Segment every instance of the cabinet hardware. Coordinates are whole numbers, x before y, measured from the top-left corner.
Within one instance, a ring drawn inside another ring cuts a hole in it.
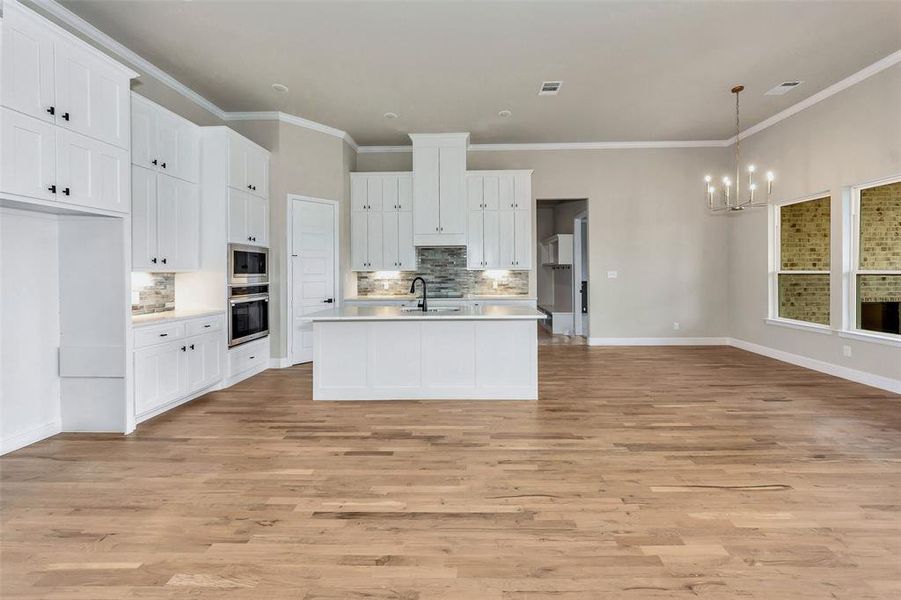
[[[47,188],[51,193],[57,194],[56,193],[56,185],[52,185]]]
[[[252,189],[252,187],[249,183],[247,186],[248,189]]]
[[[255,356],[250,356],[249,359],[251,360],[255,359]]]
[[[157,263],[157,257],[156,259],[155,257],[151,259],[151,262],[155,264]]]
[[[51,106],[45,110],[45,111],[51,115],[55,115],[55,108],[54,106]]]
[[[168,263],[167,262],[167,258],[162,258],[161,261],[164,264]]]
[[[158,165],[158,161],[157,159],[153,159],[151,162],[154,166]]]
[[[195,345],[193,344],[191,344],[190,347],[191,350],[194,350],[195,349]]]
[[[68,121],[70,120],[70,116],[68,112],[61,114],[62,118],[66,121]]]
[[[443,227],[440,227],[440,231],[443,231]]]
[[[440,230],[439,229],[437,226],[435,229],[436,232]]]
[[[514,207],[514,204],[512,203],[509,205],[512,207]]]
[[[160,166],[165,169],[167,165],[166,164],[165,162],[162,162]]]
[[[256,191],[256,189],[257,189],[255,185],[254,185],[252,189],[254,190],[252,191]]]
[[[163,333],[159,334],[159,337],[167,337],[168,335],[168,333]]]
[[[211,326],[211,324],[206,324],[205,323],[204,328],[210,328]]]
[[[63,189],[62,192],[64,195],[69,196],[70,194],[70,188],[67,187]]]
[[[334,301],[334,299],[333,298],[329,298],[323,301],[325,303],[333,303]]]
[[[181,349],[184,352],[186,352],[187,349],[186,346],[182,346]]]

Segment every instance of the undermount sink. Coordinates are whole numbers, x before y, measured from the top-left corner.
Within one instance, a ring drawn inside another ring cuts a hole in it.
[[[448,306],[432,307],[429,308],[425,311],[423,311],[421,307],[411,306],[404,306],[400,308],[402,312],[429,312],[429,313],[436,312],[456,312],[461,311],[459,307]]]

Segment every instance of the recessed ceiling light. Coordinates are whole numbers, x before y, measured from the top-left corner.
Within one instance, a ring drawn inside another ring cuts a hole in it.
[[[511,116],[512,112],[509,110],[505,109],[498,112],[498,116],[503,118],[507,118]]]
[[[284,93],[288,91],[288,87],[280,83],[275,83],[271,85],[274,91],[281,93]]]
[[[541,85],[538,95],[556,95],[558,94],[563,82],[561,81],[544,81]]]
[[[393,112],[387,112],[382,116],[387,119],[394,119],[399,118],[397,114]]]
[[[792,90],[803,83],[803,81],[788,81],[781,83],[767,91],[764,95],[783,95]]]

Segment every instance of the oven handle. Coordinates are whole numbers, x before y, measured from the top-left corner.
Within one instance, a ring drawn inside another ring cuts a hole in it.
[[[240,304],[262,300],[268,302],[269,298],[269,294],[254,294],[256,295],[241,296],[240,299],[230,299],[229,302],[232,305]]]

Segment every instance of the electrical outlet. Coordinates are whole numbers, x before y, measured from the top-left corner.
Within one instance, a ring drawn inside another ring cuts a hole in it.
[[[673,330],[677,331],[680,330],[680,323],[678,322],[673,322]]]
[[[498,281],[495,279],[493,282],[493,289],[498,289]]]
[[[846,357],[851,357],[852,355],[852,349],[850,345],[843,345],[843,355]]]
[[[383,283],[383,289],[385,290],[389,290],[389,284],[387,281]]]
[[[607,278],[610,279],[616,279],[618,276],[618,272],[616,271],[608,271],[607,274]]]

